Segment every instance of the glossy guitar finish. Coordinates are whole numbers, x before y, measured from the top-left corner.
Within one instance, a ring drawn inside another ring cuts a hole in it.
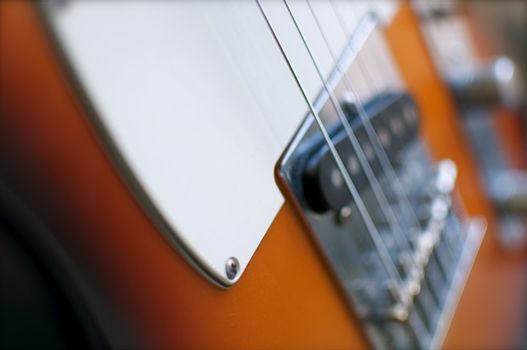
[[[288,202],[281,209],[251,261],[242,279],[230,290],[222,290],[208,282],[169,246],[136,202],[103,148],[89,122],[83,105],[74,93],[43,30],[35,9],[29,3],[5,2],[0,5],[1,52],[0,113],[0,177],[47,226],[74,261],[69,271],[87,281],[84,299],[103,328],[116,330],[108,335],[111,345],[126,346],[136,342],[154,348],[366,348],[367,342],[359,326],[304,227]],[[525,262],[519,257],[504,257],[489,234],[484,243],[453,322],[445,346],[454,348],[471,346],[512,347],[522,328],[521,320],[525,299]],[[418,30],[415,18],[407,6],[402,6],[387,34],[406,82],[416,98],[425,119],[424,133],[434,154],[455,159],[460,169],[459,186],[468,210],[475,214],[484,214],[491,221],[492,213],[477,184],[475,168],[453,120],[456,111],[431,64]],[[100,299],[112,307],[101,308]],[[445,147],[444,137],[453,139]]]
[[[27,3],[14,2],[2,5],[2,32],[13,36],[4,36],[2,52],[9,53],[2,58],[2,149],[11,151],[2,153],[2,177],[39,215],[67,248],[79,266],[91,276],[90,285],[107,298],[122,322],[126,322],[142,343],[154,348],[305,347],[364,348],[367,344],[344,302],[303,227],[288,204],[283,207],[252,260],[247,275],[234,287],[226,292],[206,280],[169,246],[137,204],[106,155],[88,121],[81,105],[73,93],[42,30],[35,9]],[[106,311],[97,318],[104,323]],[[26,98],[31,98],[33,103],[26,103]],[[125,339],[117,339],[118,345]]]

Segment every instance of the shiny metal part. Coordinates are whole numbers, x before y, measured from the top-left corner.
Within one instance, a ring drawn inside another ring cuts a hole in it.
[[[408,196],[409,201],[419,220],[415,222],[397,200],[392,181],[371,158],[372,167],[395,215],[403,225],[405,243],[401,245],[386,219],[382,216],[374,193],[368,183],[361,178],[363,172],[339,137],[341,130],[338,121],[328,127],[339,152],[347,160],[346,164],[354,182],[359,185],[361,199],[371,216],[386,249],[380,252],[372,242],[360,213],[353,200],[339,207],[326,206],[323,210],[313,207],[313,198],[307,201],[305,191],[312,190],[304,182],[303,171],[315,161],[324,158],[319,155],[325,151],[316,147],[321,138],[312,119],[308,116],[290,145],[280,163],[280,173],[299,212],[310,226],[316,240],[341,286],[351,307],[360,319],[375,348],[427,348],[439,346],[446,330],[457,299],[469,270],[467,261],[472,261],[479,246],[478,240],[472,238],[473,227],[458,212],[452,198],[457,176],[457,167],[452,160],[443,160],[436,163],[431,160],[424,145],[419,139],[416,130],[419,118],[419,112],[410,96],[400,92],[387,92],[371,98],[364,107],[373,127],[382,131],[387,154]],[[394,263],[402,280],[397,280],[385,270],[380,262],[380,255]],[[353,118],[353,102],[342,101],[347,107],[347,113],[356,134],[361,135],[361,121]],[[327,112],[328,98],[323,92],[315,103],[317,111]],[[341,76],[335,72],[330,80],[330,86],[339,86]],[[345,71],[354,57],[341,58],[340,67]],[[337,186],[328,172],[326,186]],[[349,51],[359,52],[360,46]],[[484,230],[477,231],[480,239]],[[356,40],[362,44],[365,40]]]
[[[504,142],[496,132],[496,118],[505,117],[495,115],[496,108],[507,109],[515,114],[525,112],[525,87],[519,65],[507,56],[498,56],[486,61],[478,57],[467,22],[453,2],[434,2],[422,0],[414,0],[413,6],[422,16],[422,29],[437,68],[450,87],[460,109],[465,133],[477,159],[483,182],[489,195],[493,199],[499,215],[497,237],[505,250],[519,250],[527,244],[527,220],[523,209],[527,209],[527,192],[524,187],[527,183],[518,170],[511,168],[507,155],[507,149]]]
[[[489,178],[487,184],[488,192],[491,198],[501,213],[501,228],[499,237],[502,244],[507,250],[514,251],[519,250],[527,245],[527,228],[526,230],[527,221],[526,217],[527,211],[527,172],[519,170],[501,170],[493,173]]]
[[[522,170],[517,170],[510,168],[506,161],[506,155],[501,142],[494,132],[493,116],[483,110],[475,110],[466,113],[470,114],[465,119],[465,129],[474,152],[478,158],[483,180],[488,196],[492,199],[499,214],[499,223],[500,227],[497,231],[498,239],[504,249],[508,251],[516,251],[523,248],[527,243],[527,220],[525,216],[527,194],[526,188],[527,184],[527,174]]]
[[[439,161],[434,167],[430,161],[422,144],[417,140],[413,140],[403,149],[401,165],[397,170],[408,189],[412,205],[420,209],[420,227],[406,227],[411,250],[400,250],[392,241],[392,233],[382,220],[375,222],[387,245],[390,257],[396,260],[398,268],[404,275],[400,300],[391,297],[396,282],[385,274],[378,260],[378,253],[368,240],[362,220],[353,203],[336,212],[314,213],[302,198],[302,192],[296,192],[295,201],[300,212],[310,225],[316,239],[328,262],[338,279],[352,308],[361,319],[373,345],[377,348],[429,348],[439,346],[442,340],[481,238],[485,225],[466,224],[464,219],[459,216],[451,197],[457,173],[456,165],[450,160]],[[294,179],[294,162],[303,149],[301,141],[289,160],[285,158],[282,168],[283,175],[293,192],[299,188]],[[362,187],[361,195],[370,212],[378,211],[371,189]],[[380,180],[384,189],[389,190],[391,184],[382,174]],[[398,216],[405,216],[403,211],[397,210]],[[430,303],[431,294],[438,300]],[[335,219],[343,216],[346,220]]]
[[[337,222],[337,223],[342,225],[346,223],[350,219],[352,214],[352,210],[350,206],[344,206],[339,210],[336,218]]]
[[[440,349],[444,339],[455,310],[458,303],[467,279],[487,228],[487,223],[484,218],[479,217],[470,220],[467,224],[466,233],[466,237],[454,272],[451,281],[451,285],[445,299],[443,310],[440,314],[437,322],[439,331],[432,337],[429,349]]]
[[[229,257],[231,258],[227,259],[225,268],[227,277],[232,280],[235,279],[240,269],[240,265],[238,261],[235,257]]]
[[[527,213],[527,172],[518,170],[506,170],[496,173],[493,177],[489,186],[489,190],[491,197],[498,206],[503,210],[513,212]]]
[[[459,105],[465,108],[478,108],[492,106],[503,106],[511,109],[515,109],[522,105],[524,97],[524,93],[520,79],[515,63],[509,57],[497,57],[491,63],[482,66],[474,65],[463,71],[463,74],[456,74],[447,77],[447,81]]]

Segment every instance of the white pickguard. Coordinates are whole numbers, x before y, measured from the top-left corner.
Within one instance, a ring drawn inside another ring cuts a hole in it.
[[[284,201],[274,181],[274,166],[307,112],[307,107],[254,1],[145,1],[119,2],[79,1],[67,3],[64,8],[49,11],[50,20],[59,41],[83,89],[115,146],[144,192],[170,229],[168,235],[174,235],[189,255],[214,279],[224,285],[233,284],[241,274],[231,281],[226,277],[225,264],[228,257],[237,257],[242,273]],[[264,5],[310,96],[315,99],[322,84],[281,1],[265,1]],[[329,74],[334,65],[305,2],[292,1],[291,5],[318,59],[324,74]],[[335,5],[346,19],[347,30],[351,34],[364,14],[372,9],[388,21],[397,5],[390,0],[370,2],[337,1]],[[349,39],[343,34],[330,3],[313,0],[313,5],[328,33],[335,51],[340,53]],[[389,74],[374,68],[372,77],[379,84],[399,84],[392,68]],[[365,98],[372,93],[358,77],[356,88]],[[364,61],[382,65],[374,55]]]

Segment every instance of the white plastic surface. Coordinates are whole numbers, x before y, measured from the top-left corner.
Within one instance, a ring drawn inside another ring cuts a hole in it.
[[[274,165],[307,112],[307,107],[254,1],[109,1],[71,1],[63,8],[50,12],[52,26],[81,85],[120,154],[153,205],[191,258],[196,260],[208,274],[224,285],[232,284],[240,277],[284,201],[274,181]],[[282,2],[266,0],[265,6],[311,97],[315,98],[322,86]],[[313,46],[325,75],[334,67],[304,2],[292,2],[293,9]],[[384,18],[390,18],[395,2],[336,2],[337,6],[347,20],[348,32],[352,33],[362,15],[373,7],[380,8]],[[340,53],[347,41],[329,3],[314,1],[314,6],[331,38],[334,49]],[[234,280],[228,280],[224,265],[229,257],[237,257],[241,271]]]

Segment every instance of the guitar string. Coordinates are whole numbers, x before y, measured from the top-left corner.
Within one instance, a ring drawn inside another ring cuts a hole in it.
[[[375,89],[376,94],[380,94],[381,90],[377,81],[375,81],[369,73],[368,66],[364,67],[362,58],[364,57],[360,54],[357,54],[357,62],[359,66],[359,71],[361,71],[365,77],[366,82],[375,85],[374,91]],[[410,214],[410,218],[413,218],[415,223],[417,227],[421,226],[416,214],[413,208],[409,205],[407,196],[402,200],[406,200],[406,213]],[[346,36],[348,32],[343,22],[342,16],[339,11],[335,8],[335,5],[332,0],[330,0],[332,4],[333,10],[338,19],[340,25]],[[437,250],[434,250],[430,258],[434,258],[442,269],[446,271],[443,259],[441,259]],[[376,45],[377,53],[381,54],[377,57],[386,57],[383,54],[383,50],[380,42],[373,40]],[[416,320],[414,317],[414,321],[419,322],[418,326],[424,326],[424,320],[419,316]],[[390,69],[390,73],[396,79],[401,79],[397,76],[396,72]],[[452,253],[453,249],[449,246],[449,256],[452,257]],[[421,304],[421,307],[424,307],[420,301],[421,300],[417,298],[416,303]],[[390,62],[387,62],[386,65],[390,65]],[[395,181],[400,181],[397,177]],[[405,191],[402,195],[406,196]],[[392,165],[388,163],[390,166]],[[399,203],[400,205],[403,203]],[[415,327],[416,325],[412,326]]]
[[[416,226],[420,227],[423,233],[425,231],[424,227],[421,225],[416,213],[413,207],[408,206],[408,208],[406,208],[407,212],[407,213],[411,214],[410,218],[415,222]],[[366,65],[366,67],[365,68],[361,70],[366,77],[371,77],[370,70],[368,70]],[[381,89],[377,83],[373,84],[375,89],[377,93],[379,93]],[[364,62],[359,54],[358,59],[358,63],[364,67]],[[380,48],[380,43],[374,41],[377,45],[376,44],[376,48],[378,52],[382,51],[382,48]],[[433,256],[437,257],[437,250],[434,249],[432,253]],[[449,250],[450,256],[452,256],[452,254]],[[456,218],[455,215],[454,218]]]
[[[401,209],[405,209],[406,218],[407,218],[414,222],[415,227],[421,228],[421,232],[425,232],[420,222],[417,218],[417,214],[415,213],[414,208],[410,206],[407,195],[403,188],[402,184],[399,182],[399,178],[395,177],[395,185],[399,185],[399,193],[401,193],[403,197],[398,199],[404,202],[399,202],[399,206]],[[359,65],[359,70],[364,74],[366,82],[372,81],[373,83],[373,79],[369,73],[369,71],[362,66],[362,56],[357,54],[357,62]],[[337,11],[333,2],[332,1],[332,6],[336,16],[338,17],[338,21],[344,33],[347,33],[347,31],[342,18],[339,11]],[[435,249],[430,257],[431,259],[435,258],[443,270],[443,271],[447,271],[447,270],[441,259],[440,259],[436,249]],[[379,48],[380,43],[374,40],[373,40],[376,44],[376,49],[382,53],[378,56],[383,58],[382,52],[382,48]],[[375,89],[377,94],[381,93],[380,92],[379,84],[375,84]],[[452,249],[449,249],[448,252],[450,257],[452,257]],[[389,66],[389,62],[385,62],[385,66]],[[391,162],[387,162],[389,166],[391,166]],[[419,298],[415,301],[419,304]],[[422,319],[420,323],[425,322]]]
[[[442,33],[445,24],[441,24],[437,22],[427,23],[423,24],[419,23],[426,28],[422,28],[422,34],[425,38],[431,52],[433,61],[435,68],[439,75],[445,70],[445,58],[442,54],[442,50],[438,49],[442,46],[439,43],[439,39],[443,36]],[[455,193],[454,196],[457,200],[453,200],[451,206],[457,208],[456,212],[461,214],[459,215],[453,215],[452,218],[460,228],[460,232],[464,231],[461,228],[465,226],[462,222],[462,218],[467,218],[468,214],[466,213],[462,198],[459,193]],[[430,19],[426,18],[422,19],[427,13],[431,13],[433,9],[432,5],[422,1],[420,10],[425,12],[420,14],[419,21],[426,21]],[[450,241],[451,236],[446,230],[443,234],[447,243],[449,249],[447,251],[451,257],[456,255],[456,252]],[[438,60],[433,53],[440,55]]]
[[[344,128],[362,167],[369,181],[382,213],[387,221],[393,234],[396,243],[401,251],[400,257],[402,257],[414,265],[412,269],[404,263],[403,269],[410,275],[419,273],[418,265],[410,254],[408,254],[409,248],[408,242],[404,235],[394,214],[389,212],[390,207],[382,189],[379,183],[357,138],[341,107],[334,94],[328,86],[324,76],[301,28],[292,11],[287,0],[283,0],[294,24],[305,46],[311,60],[316,70],[319,77],[324,84],[324,88],[329,97],[331,103],[335,109],[340,120]]]
[[[415,211],[409,201],[407,193],[401,181],[387,155],[388,154],[381,154],[380,157],[385,172],[389,174],[389,176],[392,180],[392,184],[398,188],[394,192],[397,196],[397,205],[406,215],[400,217],[406,221],[408,228],[412,224],[408,222],[408,220],[413,222],[414,227],[418,227],[422,233],[424,228],[418,219]],[[374,91],[378,95],[382,93],[382,87],[373,78],[368,67],[364,62],[362,55],[358,54],[357,57],[357,63],[359,70],[362,74],[369,88]],[[381,150],[386,153],[379,139],[373,141],[375,145],[374,148]],[[394,138],[398,137],[401,142],[405,142],[400,138],[402,137],[394,134]],[[403,113],[407,113],[404,110]]]
[[[388,157],[379,139],[379,136],[371,124],[368,115],[364,115],[366,112],[357,93],[352,90],[352,85],[349,80],[347,75],[341,71],[340,65],[337,61],[337,57],[330,44],[329,40],[323,27],[309,0],[306,1],[313,17],[325,42],[329,52],[335,63],[335,65],[343,77],[344,85],[349,94],[351,92],[354,101],[359,104],[358,109],[361,119],[365,125],[367,124],[369,138],[372,143],[378,142],[379,146],[375,151],[378,157],[383,156],[387,159]],[[413,322],[412,328],[417,329],[425,329],[425,321],[422,317],[410,318],[410,322]],[[411,254],[411,258],[412,262],[419,272],[420,276],[418,277],[423,277],[424,273],[418,264],[413,254]],[[332,1],[331,3],[333,10],[337,16],[341,17]],[[347,31],[344,31],[347,41],[350,36]],[[423,307],[424,307],[418,298],[415,302]],[[375,94],[380,95],[380,89],[376,89]],[[390,176],[383,164],[383,171]],[[356,58],[358,60],[360,56],[360,52],[357,52]],[[370,76],[366,76],[367,85],[368,84],[367,80],[372,78]],[[399,205],[401,205],[401,199],[399,194]],[[340,25],[343,26],[343,23],[339,19]],[[361,71],[361,67],[359,65],[359,71]],[[393,175],[396,177],[394,171]],[[408,241],[405,242],[409,245]]]
[[[403,303],[405,299],[403,292],[401,278],[397,269],[381,237],[370,216],[368,211],[343,162],[335,147],[327,130],[322,120],[315,109],[283,45],[267,13],[260,0],[255,0],[259,9],[262,14],[265,21],[299,89],[303,98],[308,106],[311,115],[314,119],[334,159],[347,187],[351,194],[356,204],[363,221],[366,226],[369,236],[379,253],[381,263],[391,279],[395,282],[394,289],[389,289],[395,299]]]
[[[368,134],[372,137],[372,142],[377,153],[378,152],[383,169],[393,181],[394,188],[398,198],[400,207],[406,209],[406,212],[417,227],[422,231],[425,231],[418,219],[415,211],[411,205],[408,198],[408,194],[396,173],[378,137],[375,132],[373,127],[367,118],[364,117],[365,112],[363,108],[359,108],[359,117],[364,120]],[[330,0],[331,5],[341,29],[346,36],[349,36],[349,32],[345,25],[341,14],[336,7],[334,0]],[[362,107],[360,96],[358,94],[354,94],[360,106]],[[358,55],[359,70],[364,74],[364,69],[361,69],[360,64],[360,55]],[[375,92],[380,94],[380,89]]]
[[[398,196],[400,208],[406,208],[406,212],[418,228],[423,229],[412,206],[410,205],[406,190],[405,190],[392,165],[384,151],[381,141],[377,139],[378,140],[374,140],[375,148],[377,148],[381,151],[380,156],[382,163],[382,165],[387,173],[389,173],[396,187],[396,193]],[[336,5],[333,0],[330,0],[332,7],[342,31],[346,35],[350,34],[344,23],[341,13],[336,9]],[[365,70],[362,61],[362,57],[359,53],[357,56],[357,62],[359,67],[359,71],[365,76],[365,80],[367,84],[374,81],[366,68]],[[375,90],[378,95],[381,92],[377,85]],[[360,96],[357,94],[356,98],[360,100]]]
[[[446,34],[445,31],[452,18],[444,18],[432,19],[422,16],[433,16],[434,8],[432,4],[422,2],[421,15],[420,21],[428,21],[420,26],[427,26],[423,30],[423,34],[432,53],[431,57],[437,74],[444,80],[443,76],[452,73],[452,65],[460,62],[454,62],[448,59],[441,47],[441,38],[444,38]],[[452,200],[452,207],[455,207],[458,215],[453,215],[452,217],[458,231],[457,239],[464,235],[466,238],[466,233],[465,229],[467,229],[469,215],[464,204],[463,199],[457,191]],[[453,235],[445,233],[444,235],[448,245],[449,251],[451,256],[456,256],[456,251],[455,242],[452,242]],[[470,53],[470,44],[468,50]]]
[[[421,232],[425,232],[425,228],[421,224],[417,216],[417,214],[413,208],[407,208],[401,207],[401,209],[405,209],[406,213],[410,215],[409,219],[413,220],[416,226],[421,228]],[[435,258],[437,259],[440,266],[443,270],[446,270],[445,265],[439,257],[439,253],[438,253],[437,249],[433,249],[430,259]],[[454,258],[455,254],[450,248],[447,252],[449,258]],[[374,84],[375,85],[375,89],[378,93],[380,90],[379,84]],[[369,71],[365,68],[363,71],[365,75],[369,76]],[[440,231],[440,235],[447,237],[447,235],[444,231]],[[379,42],[376,47],[377,51],[382,51],[382,48],[379,47]],[[358,63],[363,63],[362,58]],[[457,218],[454,216],[455,220]]]
[[[365,81],[370,82],[374,85],[374,89],[377,94],[381,94],[381,89],[377,81],[373,79],[368,69],[368,65],[364,64],[363,58],[359,53],[357,56],[357,64],[358,62],[360,73],[361,71],[365,77]],[[406,192],[402,192],[403,196],[402,198],[406,205],[401,205],[404,203],[400,203],[401,207],[406,209],[406,213],[410,214],[409,218],[414,221],[415,225],[420,228],[424,233],[424,230],[419,221],[413,207],[410,206]],[[428,258],[435,259],[443,271],[447,271],[444,261],[441,259],[437,249],[434,249],[431,256]],[[344,33],[348,33],[347,29],[343,22],[343,19],[340,13],[335,7],[333,0],[330,0],[333,6],[333,10]],[[380,42],[373,40],[379,57],[384,57]],[[455,254],[450,245],[447,254],[448,258],[452,258]],[[420,323],[420,326],[424,325],[425,320],[418,316],[416,321]],[[403,187],[398,177],[394,178],[402,190]],[[415,302],[423,307],[421,300],[417,299]],[[396,74],[390,70],[395,79],[400,79]],[[386,65],[391,64],[388,61]],[[387,164],[391,166],[391,162]]]
[[[354,100],[359,104],[362,102],[354,96],[358,95],[354,90],[347,74],[341,69],[339,61],[336,54],[331,45],[328,37],[317,14],[309,0],[305,0],[313,18],[316,24],[330,55],[337,70],[340,73],[346,92],[352,94]],[[366,115],[362,115],[361,119],[366,128],[369,128],[371,132],[366,132],[371,143],[375,141],[380,142],[378,134],[372,126],[370,121],[370,117],[364,107],[360,105],[359,111],[364,111]],[[393,211],[392,206],[386,203],[391,219],[395,221],[398,228],[405,237],[406,238],[401,238],[405,243],[406,248],[411,249],[410,245],[402,230],[403,225],[398,219]],[[408,256],[416,269],[421,273],[419,265],[412,255],[410,253]],[[378,158],[380,158],[379,154],[381,151],[385,153],[385,149],[381,147],[381,150],[374,148]],[[382,170],[386,173],[385,169]]]
[[[379,136],[375,131],[368,118],[364,118],[365,110],[362,105],[360,94],[353,92],[354,100],[358,101],[359,107],[359,115],[365,122],[368,134],[381,161],[381,165],[384,171],[391,180],[393,193],[397,196],[397,207],[405,215],[398,215],[402,225],[408,228],[409,239],[415,242],[416,237],[418,239],[419,235],[412,231],[412,227],[420,232],[426,231],[418,219],[414,208],[410,203],[407,192],[404,187],[387,155]],[[363,65],[363,56],[358,52],[357,57],[358,73],[363,75],[365,81],[370,90],[374,90],[377,95],[381,94],[380,84],[373,77],[368,69],[368,65]],[[378,56],[380,61],[385,61],[378,64],[384,66],[395,81],[400,80],[400,77],[390,67],[390,61],[383,51],[378,40],[371,40],[375,46],[379,55],[374,55],[375,60]],[[344,23],[341,13],[336,7],[334,0],[329,0],[333,11],[336,17],[343,34],[349,36],[349,32]],[[351,84],[348,84],[351,90]],[[328,49],[330,47],[328,42]]]
[[[412,218],[414,227],[421,228],[421,232],[425,232],[421,227],[421,223],[418,221],[413,208],[406,199],[406,194],[399,191],[395,191],[398,196],[398,207],[404,215],[399,215],[398,218],[402,219],[405,225],[410,228]],[[381,95],[382,91],[382,84],[373,77],[368,68],[373,66],[372,65],[364,63],[363,56],[364,51],[358,53],[356,58],[359,73],[362,73],[364,79],[370,91],[374,91],[375,95]],[[426,317],[422,314],[418,312],[417,317],[412,318],[413,322],[412,327],[418,334],[422,334],[426,327]],[[380,66],[385,66],[390,73],[394,74],[389,66],[390,62],[380,47],[379,49],[380,41],[373,39],[369,41],[374,43],[377,51],[374,57],[384,57],[388,62],[376,63]],[[416,298],[413,304],[426,311],[427,307],[420,298]],[[396,181],[400,181],[393,168],[384,170],[387,171],[393,170],[394,174],[394,178],[392,178],[392,184]],[[422,283],[427,284],[424,275],[424,269],[421,268]],[[409,239],[414,239],[418,237],[409,230]],[[435,249],[429,259],[438,258]],[[394,138],[398,138],[403,141],[401,135],[394,135]],[[380,142],[378,142],[380,150],[384,150]],[[388,166],[392,166],[391,162],[386,162]],[[391,78],[399,79],[397,76]],[[411,256],[415,259],[415,254]],[[371,62],[368,58],[367,62]],[[386,154],[386,159],[389,159]]]
[[[445,226],[439,233],[440,235],[439,239],[441,239],[446,243],[447,249],[441,254],[438,247],[433,249],[429,258],[431,260],[435,260],[440,269],[445,273],[445,277],[448,273],[448,263],[444,260],[447,259],[448,260],[455,259],[458,253],[455,248],[451,245],[450,237],[452,237],[451,231]],[[462,225],[457,215],[453,215],[449,217],[457,224],[456,230],[460,231],[457,233],[463,232]],[[432,35],[431,39],[431,45],[437,48],[436,35]],[[412,209],[409,213],[413,213],[413,218],[416,223],[420,223],[415,212],[412,207]],[[376,42],[376,48],[378,52],[382,50],[379,43]],[[366,68],[367,69],[363,69],[365,75],[369,75],[370,71]],[[375,86],[376,90],[379,91],[380,89],[377,83]],[[359,63],[365,62],[359,57],[360,60]],[[420,298],[415,301],[420,302]],[[432,27],[437,28],[433,24]],[[434,34],[438,34],[436,30]]]

